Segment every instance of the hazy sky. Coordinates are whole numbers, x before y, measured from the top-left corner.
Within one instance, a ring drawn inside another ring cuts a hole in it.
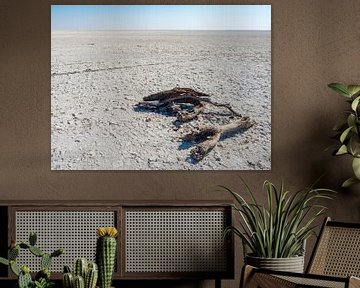
[[[271,5],[51,5],[51,24],[52,30],[161,30],[271,30]]]

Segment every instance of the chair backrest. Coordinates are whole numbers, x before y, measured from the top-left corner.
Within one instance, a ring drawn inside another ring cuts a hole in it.
[[[353,276],[360,277],[360,224],[351,223],[333,222],[330,218],[326,218],[322,228],[312,256],[311,257],[307,271],[307,273],[322,275],[337,276]]]

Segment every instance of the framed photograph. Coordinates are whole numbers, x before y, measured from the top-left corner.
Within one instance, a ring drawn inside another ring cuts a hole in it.
[[[51,5],[51,170],[271,170],[271,5]]]

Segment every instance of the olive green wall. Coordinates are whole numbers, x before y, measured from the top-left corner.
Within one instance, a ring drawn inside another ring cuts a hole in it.
[[[288,189],[297,189],[309,184],[325,172],[321,185],[339,190],[338,199],[331,204],[328,214],[338,220],[360,222],[360,185],[347,191],[339,189],[342,180],[351,174],[350,159],[333,157],[324,149],[331,144],[332,126],[340,120],[346,107],[343,99],[327,88],[327,82],[360,82],[360,21],[356,20],[360,14],[360,2],[356,0],[310,0],[236,1],[180,1],[175,4],[211,3],[216,4],[272,4],[272,171],[223,172],[124,172],[120,171],[64,172],[50,171],[50,4],[73,4],[73,1],[50,1],[40,0],[8,1],[0,0],[0,200],[50,200],[54,199],[77,200],[99,199],[112,200],[205,200],[231,199],[226,195],[209,188],[212,184],[221,184],[234,188],[239,187],[239,174],[257,191],[257,196],[265,200],[261,187],[263,180],[268,178],[278,184],[283,178]],[[202,285],[188,282],[174,286],[191,287],[211,287],[214,283],[206,282]],[[168,1],[130,1],[126,4],[175,3]],[[238,273],[236,281],[226,281],[224,287],[237,287]],[[101,3],[91,0],[75,2],[79,4]],[[100,1],[103,3],[126,3],[119,1]],[[241,262],[239,258],[235,269],[240,270]],[[240,258],[240,252],[235,253]]]

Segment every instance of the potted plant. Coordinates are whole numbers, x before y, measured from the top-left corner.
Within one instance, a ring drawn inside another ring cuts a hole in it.
[[[239,227],[230,227],[226,229],[226,233],[231,232],[240,237],[245,248],[244,253],[245,263],[253,266],[272,270],[296,272],[303,273],[304,263],[304,248],[305,242],[314,231],[316,224],[315,220],[323,214],[327,207],[317,204],[318,200],[325,199],[331,199],[331,195],[334,191],[326,189],[305,188],[295,193],[284,190],[283,182],[279,190],[272,182],[265,180],[264,185],[267,195],[267,202],[265,206],[259,203],[250,189],[244,182],[246,190],[252,201],[247,201],[239,194],[226,187],[221,186],[232,195],[237,203],[232,206],[240,215]],[[245,252],[250,249],[250,253]]]
[[[356,184],[360,183],[360,108],[359,104],[360,98],[360,85],[346,85],[338,83],[332,83],[328,85],[328,86],[339,94],[347,98],[347,102],[350,104],[351,108],[347,113],[348,114],[346,122],[342,123],[333,128],[336,132],[340,143],[336,150],[334,151],[334,155],[344,155],[349,154],[352,158],[352,165],[354,176],[346,180],[341,186],[346,187]]]

